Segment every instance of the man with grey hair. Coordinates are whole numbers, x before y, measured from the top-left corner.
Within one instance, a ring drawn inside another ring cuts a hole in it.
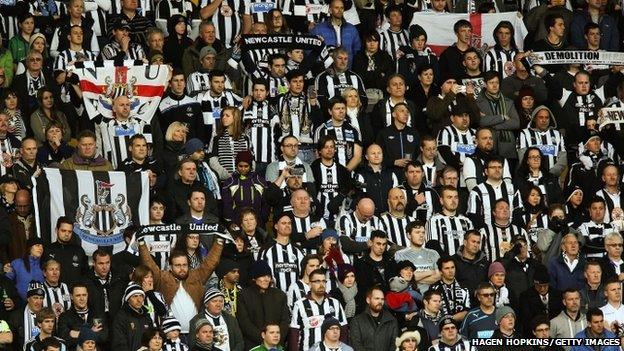
[[[345,47],[340,46],[335,49],[332,54],[334,62],[330,68],[318,75],[315,81],[315,87],[318,97],[317,97],[323,111],[328,111],[328,101],[332,98],[341,95],[347,87],[351,87],[357,90],[363,107],[368,105],[368,100],[362,78],[356,73],[349,68],[349,63],[352,57]]]
[[[601,281],[604,282],[611,279],[616,279],[620,281],[624,281],[624,261],[622,260],[623,244],[623,238],[616,230],[607,234],[604,238],[604,246],[606,253],[606,255],[598,260],[602,269],[602,277]]]
[[[562,291],[570,288],[577,289],[583,288],[584,284],[584,270],[586,263],[585,258],[580,254],[579,247],[579,239],[575,233],[568,233],[562,237],[560,249],[561,253],[557,256],[551,259],[548,263],[548,270],[551,280],[551,286],[555,289]]]

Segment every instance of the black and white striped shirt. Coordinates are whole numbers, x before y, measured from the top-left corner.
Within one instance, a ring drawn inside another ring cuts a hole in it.
[[[508,76],[507,72],[513,72],[514,65],[513,61],[515,56],[518,51],[517,49],[504,50],[497,45],[490,49],[486,54],[483,62],[484,72],[488,71],[493,70],[497,72],[501,75],[501,80]]]
[[[315,134],[314,141],[318,143],[321,138],[325,136],[332,136],[335,140],[335,144],[336,150],[334,158],[336,162],[346,167],[351,159],[354,157],[355,145],[361,143],[361,139],[359,131],[351,125],[348,121],[344,121],[340,126],[335,126],[331,118],[316,129]]]
[[[242,118],[246,133],[250,141],[254,156],[256,162],[270,163],[276,161],[277,153],[277,140],[279,128],[279,118],[275,109],[271,106],[267,100],[260,102],[254,100],[249,107],[243,111]]]
[[[96,124],[96,135],[98,150],[100,154],[110,161],[115,169],[129,156],[129,152],[128,148],[131,137],[136,134],[142,134],[145,136],[148,146],[151,147],[153,141],[152,136],[151,125],[143,120],[131,117],[125,121],[119,121],[116,119],[108,119],[102,118],[101,122]]]
[[[167,20],[173,16],[178,14],[182,15],[188,19],[197,18],[197,8],[193,2],[186,0],[161,0],[156,7],[155,16],[156,25],[165,32],[165,36],[169,35],[168,31]]]
[[[346,235],[353,240],[357,242],[366,242],[370,239],[372,231],[377,230],[383,230],[383,225],[377,216],[372,216],[370,219],[363,223],[357,218],[355,212],[345,214],[338,218],[336,225],[336,230],[342,235]]]
[[[244,134],[240,136],[242,137],[236,140],[226,130],[223,135],[219,136],[215,140],[215,144],[212,149],[213,155],[217,157],[219,163],[229,174],[233,173],[236,169],[235,159],[237,154],[242,151],[249,150],[249,142]],[[217,149],[215,151],[215,145]]]
[[[208,92],[198,94],[196,98],[200,103],[202,107],[202,111],[204,122],[206,129],[206,135],[208,139],[208,145],[212,145],[212,140],[216,135],[220,123],[221,115],[223,108],[230,106],[233,106],[239,108],[242,106],[242,98],[230,91],[226,90],[217,96],[213,96],[211,90],[206,91]]]
[[[67,69],[68,63],[78,61],[79,57],[85,61],[93,61],[96,59],[96,55],[92,52],[88,50],[83,49],[79,51],[75,51],[70,49],[65,50],[61,51],[54,61],[53,70],[56,71],[64,71]]]
[[[345,167],[338,164],[337,162],[333,161],[331,166],[327,166],[318,160],[311,164],[312,171],[315,176],[315,181],[317,188],[317,199],[320,205],[323,209],[323,218],[333,221],[333,215],[329,210],[328,206],[331,200],[337,197],[340,193],[341,189],[346,189],[347,184],[340,184],[340,172],[349,172]]]
[[[312,212],[310,211],[307,216],[303,217],[296,216],[293,212],[292,219],[292,235],[305,242],[308,239],[305,239],[305,233],[306,233],[313,228],[318,227],[323,229],[327,228],[327,224],[323,218],[317,219],[312,217]],[[304,243],[304,245],[302,245],[306,251],[307,254],[315,254],[317,251],[317,247],[311,248]]]
[[[275,243],[261,252],[260,257],[267,262],[272,269],[276,287],[286,293],[291,284],[297,280],[299,276],[300,265],[304,255],[300,249],[291,243],[285,245],[275,242]]]
[[[445,215],[442,213],[437,213],[431,217],[426,226],[427,240],[437,240],[439,243],[441,248],[450,256],[454,255],[459,249],[463,241],[464,235],[468,230],[474,229],[473,225],[470,219],[462,215],[450,216]]]
[[[590,220],[579,225],[578,230],[585,238],[586,243],[583,248],[588,258],[602,258],[605,252],[604,245],[604,237],[608,234],[614,231],[612,225],[608,223],[597,223],[591,220]]]
[[[144,237],[145,244],[150,248],[151,248],[150,253],[153,257],[155,263],[159,266],[161,270],[165,270],[169,268],[169,264],[168,259],[169,259],[170,251],[165,249],[166,250],[154,250],[153,247],[164,247],[175,248],[177,241],[177,234],[152,234]]]
[[[320,23],[326,15],[323,10],[324,2],[319,0],[283,0],[281,8],[284,16],[294,16],[298,17],[297,20],[303,20],[314,23]]]
[[[510,221],[513,210],[514,209],[521,206],[519,197],[515,196],[515,191],[513,185],[502,180],[498,186],[494,186],[486,181],[486,182],[479,184],[472,189],[470,193],[466,213],[483,219],[485,224],[492,223],[492,212],[495,202],[499,199],[505,199],[510,205]]]
[[[528,244],[532,242],[529,238],[527,233],[524,229],[512,224],[504,227],[494,224],[486,224],[480,231],[482,237],[481,241],[482,245],[482,250],[487,257],[489,261],[493,262],[503,257],[504,254],[501,250],[500,246],[502,242],[512,243],[511,242],[513,238],[519,235],[523,237]]]
[[[387,52],[393,60],[397,60],[396,54],[400,46],[409,46],[409,36],[407,30],[404,29],[397,32],[393,31],[389,28],[379,32],[381,41],[380,44],[380,49]]]
[[[19,140],[15,136],[11,135],[7,135],[0,138],[0,157],[6,153],[10,155],[16,156],[20,148],[21,144]],[[2,159],[0,159],[0,176],[7,174],[7,172],[11,170],[6,167]]]
[[[354,72],[350,70],[340,73],[335,72],[331,69],[329,69],[318,75],[315,81],[315,85],[319,101],[322,103],[327,101],[336,96],[341,96],[345,89],[350,87],[357,90],[363,103],[366,99],[365,87],[361,78],[361,77]]]
[[[56,311],[57,309],[62,308],[62,312],[67,311],[72,305],[71,296],[68,287],[65,283],[59,282],[58,286],[52,286],[46,281],[43,282],[44,288],[46,295],[43,302],[43,307],[49,307]]]
[[[188,346],[184,343],[183,343],[179,337],[175,340],[167,339],[164,341],[163,348],[164,351],[187,351],[189,350]]]
[[[234,40],[241,32],[242,28],[242,16],[245,10],[245,0],[223,0],[211,18],[211,22],[214,24],[216,32],[216,37],[223,42],[228,49],[235,45]],[[201,9],[213,2],[209,0],[202,0],[200,6]]]
[[[186,81],[186,86],[187,94],[193,97],[201,93],[207,93],[210,89],[210,72],[200,71],[196,71],[191,73],[188,77]],[[232,83],[229,77],[225,74],[225,90],[232,90],[233,88]]]
[[[559,131],[554,128],[550,128],[545,131],[540,131],[535,128],[526,128],[521,131],[518,140],[518,149],[525,149],[533,146],[539,148],[543,156],[545,156],[548,162],[548,169],[553,168],[557,161],[557,157],[559,152],[565,151],[565,143],[564,138]]]
[[[272,21],[268,13],[273,9],[277,9],[279,8],[278,4],[276,0],[249,0],[245,2],[245,7],[244,14],[252,16],[252,23],[262,22],[264,23]]]
[[[447,151],[454,156],[459,158],[459,161],[463,164],[466,158],[473,154],[476,150],[476,144],[475,140],[476,134],[475,130],[470,128],[465,131],[461,131],[451,124],[439,131],[437,138],[437,142],[439,151],[438,156],[442,163],[452,165],[456,163],[451,159],[445,159],[444,151]],[[460,174],[460,186],[465,184],[461,171]]]
[[[118,12],[118,15],[112,17],[110,21],[108,21],[108,35],[109,41],[112,41],[113,35],[114,34],[112,28],[115,23],[121,19],[125,19],[128,23],[130,27],[130,34],[131,41],[140,45],[145,48],[149,48],[147,41],[147,33],[149,28],[154,26],[152,20],[142,15],[137,14],[131,19],[122,12]],[[143,6],[149,7],[149,10],[151,10],[150,0],[143,0],[138,2]],[[118,5],[120,0],[111,0],[113,6]],[[121,7],[114,9],[112,6],[110,14],[113,11],[120,11]]]
[[[413,217],[408,216],[404,216],[400,218],[393,215],[389,212],[386,212],[382,214],[381,213],[380,217],[384,230],[387,233],[389,241],[399,246],[405,247],[409,246],[409,240],[408,236],[406,232],[406,226],[415,220]]]
[[[339,321],[341,326],[347,326],[346,315],[342,306],[338,300],[326,296],[320,304],[308,296],[295,302],[291,319],[290,328],[296,329],[300,331],[298,343],[298,349],[302,351],[307,351],[316,343],[322,341],[323,337],[321,334],[321,326],[326,316],[331,315]]]
[[[295,303],[299,300],[306,296],[310,291],[310,286],[301,280],[298,280],[292,283],[288,289],[287,296],[287,301],[289,309],[292,312]]]
[[[446,284],[441,280],[431,285],[430,289],[439,291],[441,294],[441,304],[440,308],[442,312],[442,315],[453,315],[460,312],[470,310],[470,294],[467,288],[463,288],[455,279],[451,284]]]
[[[111,60],[116,59],[118,55],[123,55],[123,60],[142,60],[147,58],[146,54],[142,46],[134,42],[130,42],[127,53],[122,51],[120,44],[114,41],[104,46],[101,52],[102,58],[106,60]]]

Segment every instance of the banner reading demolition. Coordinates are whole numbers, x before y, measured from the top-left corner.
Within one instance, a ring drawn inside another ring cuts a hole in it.
[[[533,52],[527,56],[527,59],[531,65],[569,64],[605,65],[624,65],[624,53],[617,52],[597,51],[544,51],[542,52]]]

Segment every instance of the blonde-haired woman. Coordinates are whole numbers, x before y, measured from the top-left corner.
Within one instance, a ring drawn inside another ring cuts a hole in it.
[[[369,117],[366,111],[366,106],[362,106],[358,90],[352,87],[348,87],[343,91],[342,96],[346,101],[347,113],[350,124],[359,131],[362,139],[364,151],[373,141],[373,132]]]
[[[221,119],[221,123],[218,129],[217,134],[214,139],[211,151],[210,166],[218,175],[221,180],[228,179],[236,169],[235,159],[239,151],[249,150],[249,139],[243,133],[240,110],[234,107],[229,106],[222,109]]]
[[[187,125],[181,122],[173,121],[166,130],[164,148],[162,155],[165,169],[168,179],[172,179],[173,175],[177,172],[178,163],[185,154],[184,146],[186,142],[188,131]]]

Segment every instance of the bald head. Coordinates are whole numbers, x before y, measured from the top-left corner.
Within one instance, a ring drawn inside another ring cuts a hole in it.
[[[391,189],[388,193],[388,205],[391,213],[394,215],[403,216],[406,204],[406,200],[405,193],[400,189],[395,187]]]
[[[115,118],[119,120],[127,120],[130,115],[130,101],[127,96],[122,95],[114,99],[113,104],[113,110]]]
[[[15,196],[15,202],[16,210],[17,214],[23,217],[28,216],[30,212],[31,199],[29,191],[22,189],[23,190],[18,190]]]
[[[361,221],[363,222],[368,220],[374,215],[375,209],[375,205],[372,199],[368,198],[361,198],[356,207],[356,214]]]

